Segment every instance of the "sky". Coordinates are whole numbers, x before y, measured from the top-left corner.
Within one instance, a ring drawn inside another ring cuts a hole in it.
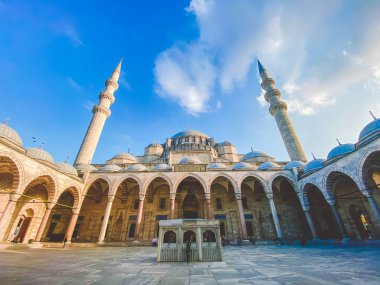
[[[128,151],[140,156],[149,143],[164,143],[166,139],[181,131],[191,129],[206,133],[218,142],[229,141],[236,145],[239,153],[247,153],[252,149],[265,152],[280,161],[289,159],[274,118],[269,114],[257,70],[257,57],[262,62],[282,93],[282,99],[288,103],[288,113],[308,158],[325,158],[330,150],[337,145],[336,139],[343,143],[356,143],[361,129],[372,120],[369,110],[380,117],[380,1],[331,0],[327,1],[181,0],[149,1],[8,1],[0,0],[0,122],[10,118],[8,124],[20,134],[25,147],[42,147],[52,154],[56,162],[64,161],[68,156],[68,162],[73,163],[92,116],[91,108],[98,102],[98,95],[104,88],[104,82],[110,75],[120,59],[124,59],[115,102],[111,107],[112,114],[106,123],[92,163],[102,163],[119,153]]]

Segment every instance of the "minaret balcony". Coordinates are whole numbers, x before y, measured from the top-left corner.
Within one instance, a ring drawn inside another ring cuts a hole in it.
[[[113,94],[109,92],[105,91],[101,91],[103,92],[100,92],[99,96],[99,100],[104,99],[102,98],[107,99],[110,101],[110,104],[113,104],[115,100],[115,98]]]
[[[97,106],[94,106],[92,111],[94,115],[96,113],[101,113],[105,114],[107,118],[111,115],[111,113],[110,109],[104,106],[99,105],[95,105]]]
[[[287,111],[287,104],[285,102],[281,101],[280,101],[275,104],[271,106],[270,105],[269,111],[271,115],[275,115],[274,114],[281,110],[286,111]]]
[[[119,86],[117,82],[116,82],[111,79],[107,79],[105,82],[105,86],[109,86],[109,85],[113,87],[114,87],[115,91],[117,90]]]

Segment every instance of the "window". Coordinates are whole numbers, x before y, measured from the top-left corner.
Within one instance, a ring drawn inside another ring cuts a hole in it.
[[[222,203],[221,198],[216,198],[216,208],[217,210],[221,210],[222,208]]]
[[[166,207],[166,199],[164,198],[160,198],[159,204],[159,208],[160,210],[164,210]]]
[[[243,209],[248,209],[249,207],[248,208],[247,198],[246,197],[242,197],[242,203]]]
[[[252,222],[246,222],[247,235],[250,237],[253,237],[254,235]]]
[[[135,223],[131,223],[129,228],[128,237],[129,238],[133,238],[135,234],[136,223],[135,225]]]
[[[139,199],[135,199],[133,208],[134,210],[138,210],[139,206]]]
[[[52,217],[53,220],[55,220],[59,221],[61,219],[61,215],[55,214],[53,214]]]

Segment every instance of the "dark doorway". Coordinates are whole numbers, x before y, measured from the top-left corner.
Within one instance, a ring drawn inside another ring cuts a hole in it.
[[[194,193],[189,193],[185,198],[183,204],[183,218],[188,219],[194,219],[198,218],[198,214],[199,204],[197,199]]]
[[[246,221],[247,236],[250,237],[254,236],[253,226],[251,221]]]
[[[225,223],[224,222],[220,222],[220,230],[221,236],[225,236],[226,235],[225,228]]]
[[[134,238],[136,225],[135,223],[131,223],[129,229],[128,238]]]
[[[17,241],[24,242],[25,235],[29,226],[31,219],[31,217],[26,217],[23,222],[21,226],[20,230],[16,238]]]

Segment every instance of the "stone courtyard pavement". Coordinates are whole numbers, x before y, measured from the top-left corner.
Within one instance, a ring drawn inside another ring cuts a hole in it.
[[[267,285],[284,284],[376,284],[380,284],[380,247],[310,246],[306,247],[294,246],[246,246],[241,248],[237,247],[229,247],[224,249],[222,262],[192,263],[157,263],[155,259],[156,248],[145,247],[113,248],[109,247],[50,249],[30,249],[0,250],[0,284],[116,284],[171,284],[175,285],[186,284],[263,284]]]

